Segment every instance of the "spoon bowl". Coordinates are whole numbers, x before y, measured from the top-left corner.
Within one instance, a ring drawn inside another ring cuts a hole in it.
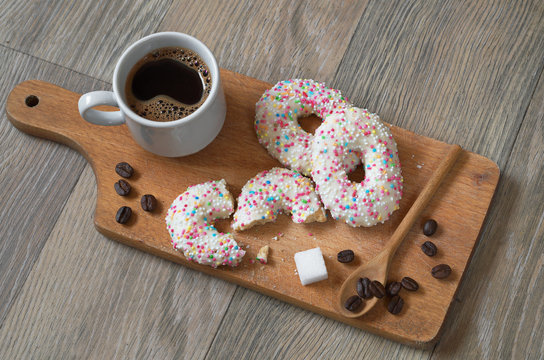
[[[357,294],[356,290],[357,282],[361,277],[368,277],[371,281],[376,280],[380,282],[385,286],[387,278],[387,274],[389,269],[389,260],[384,258],[384,250],[382,252],[373,258],[368,262],[363,264],[354,271],[344,282],[340,290],[340,294],[339,301],[336,302],[337,311],[345,317],[354,318],[361,316],[373,308],[380,299],[374,297],[364,300],[360,308],[355,312],[347,310],[344,305],[346,301],[349,297]],[[384,261],[388,262],[385,267],[384,265]]]

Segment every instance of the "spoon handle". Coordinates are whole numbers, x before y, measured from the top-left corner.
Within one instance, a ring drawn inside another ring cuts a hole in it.
[[[439,187],[445,177],[449,172],[455,163],[462,150],[462,148],[458,145],[452,145],[445,158],[440,164],[427,183],[420,194],[411,207],[391,237],[382,253],[391,253],[390,259],[409,231],[423,210],[427,205]]]

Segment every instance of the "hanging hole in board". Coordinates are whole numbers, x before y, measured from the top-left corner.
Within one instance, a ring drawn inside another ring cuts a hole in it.
[[[25,104],[29,107],[34,107],[39,104],[39,99],[37,96],[33,95],[28,95],[25,100]]]

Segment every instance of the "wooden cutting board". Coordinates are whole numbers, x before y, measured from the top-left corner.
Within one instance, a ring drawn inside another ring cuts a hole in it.
[[[83,154],[92,166],[96,177],[98,193],[94,222],[97,229],[106,236],[139,249],[282,300],[359,328],[408,344],[420,346],[436,341],[448,311],[470,260],[499,178],[499,169],[493,161],[465,150],[448,176],[399,249],[393,261],[390,279],[397,280],[409,275],[421,285],[417,292],[402,291],[406,306],[398,316],[386,312],[386,301],[381,301],[369,314],[357,319],[347,319],[335,312],[333,305],[342,282],[361,263],[369,260],[380,251],[404,216],[447,151],[449,145],[394,126],[390,127],[398,145],[405,187],[400,207],[386,223],[369,228],[353,228],[330,219],[326,223],[296,224],[283,214],[276,222],[235,233],[235,239],[248,251],[240,267],[214,269],[186,261],[183,255],[173,249],[165,226],[164,217],[171,202],[189,186],[213,179],[225,178],[233,195],[237,196],[245,182],[261,171],[280,165],[258,142],[253,129],[254,107],[261,94],[272,85],[240,74],[221,70],[228,110],[225,124],[220,134],[209,146],[197,154],[180,158],[164,158],[146,152],[133,141],[126,126],[106,127],[89,124],[79,116],[77,104],[80,95],[49,83],[35,80],[23,82],[13,89],[7,101],[6,111],[10,121],[21,131],[68,145]],[[329,279],[303,287],[295,271],[294,253],[316,247],[322,248],[329,275]],[[130,163],[137,172],[128,180],[134,189],[127,198],[116,194],[113,185],[119,178],[113,168],[121,160]],[[426,239],[421,230],[423,222],[431,217],[439,223],[438,232],[431,237],[439,250],[435,257],[427,257],[419,248]],[[142,194],[154,194],[160,203],[154,213],[143,212],[139,203]],[[446,262],[454,271],[447,280],[437,280],[430,275],[431,267]],[[133,208],[133,216],[127,225],[120,225],[115,220],[116,209],[125,205]],[[349,264],[338,263],[335,255],[343,249],[353,249],[357,259]],[[269,264],[252,263],[260,247],[270,245]],[[229,231],[230,220],[221,220],[215,224],[220,231]]]

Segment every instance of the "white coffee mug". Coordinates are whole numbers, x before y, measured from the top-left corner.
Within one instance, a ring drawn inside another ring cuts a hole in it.
[[[132,45],[123,53],[116,66],[113,78],[113,92],[105,91],[96,91],[82,95],[78,102],[79,112],[86,121],[99,125],[120,125],[126,123],[135,141],[146,150],[161,156],[174,157],[192,154],[202,149],[212,142],[219,133],[223,125],[226,114],[226,103],[220,79],[219,68],[215,58],[210,50],[201,42],[195,38],[186,34],[174,32],[163,32],[150,35],[141,39]],[[125,86],[128,74],[136,63],[146,55],[154,50],[164,47],[181,47],[192,50],[197,53],[208,66],[211,76],[212,85],[210,93],[202,105],[193,113],[181,119],[167,122],[161,122],[149,120],[138,115],[128,106],[126,101]],[[111,112],[99,111],[92,108],[101,105],[107,105],[119,107],[119,111]]]

